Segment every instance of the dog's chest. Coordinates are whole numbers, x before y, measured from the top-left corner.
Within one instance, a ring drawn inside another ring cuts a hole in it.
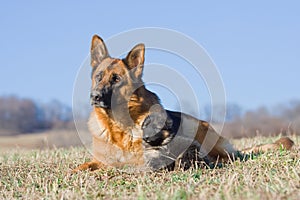
[[[103,163],[110,166],[120,167],[127,166],[134,166],[143,165],[144,161],[143,156],[143,152],[141,151],[128,151],[121,148],[115,145],[98,138],[94,138],[93,141],[93,154],[94,158]]]
[[[117,124],[110,124],[109,130],[105,125],[99,120],[95,114],[91,114],[89,122],[89,128],[92,134],[93,138],[93,154],[94,158],[103,163],[110,166],[121,167],[126,165],[133,166],[138,166],[143,165],[144,161],[143,157],[142,136],[142,131],[139,127],[135,127],[129,128],[125,130],[114,129],[114,126],[117,126]]]

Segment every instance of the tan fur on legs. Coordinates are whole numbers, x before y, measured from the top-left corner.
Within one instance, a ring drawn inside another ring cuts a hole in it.
[[[94,171],[102,168],[106,168],[106,166],[102,164],[102,163],[95,160],[92,161],[88,162],[87,162],[83,164],[82,164],[73,170],[72,169],[72,173],[77,173],[79,171],[87,170]]]
[[[249,148],[247,148],[241,151],[242,153],[247,154],[253,154],[262,153],[264,152],[278,150],[282,148],[288,150],[290,150],[294,144],[294,142],[288,137],[282,137],[273,143],[269,144],[263,144],[259,145]]]

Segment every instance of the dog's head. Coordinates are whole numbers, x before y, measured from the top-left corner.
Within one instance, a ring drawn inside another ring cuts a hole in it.
[[[91,50],[92,81],[92,86],[90,96],[91,104],[96,107],[100,107],[106,109],[111,109],[111,105],[116,105],[126,103],[130,97],[132,93],[136,88],[136,85],[141,85],[142,81],[141,79],[143,70],[144,62],[144,55],[145,49],[144,44],[139,44],[132,48],[132,49],[124,59],[112,58],[109,54],[106,46],[102,39],[98,36],[94,35],[92,39]]]

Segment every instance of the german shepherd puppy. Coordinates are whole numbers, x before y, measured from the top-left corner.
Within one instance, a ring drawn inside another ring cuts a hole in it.
[[[183,113],[168,111],[163,108],[157,95],[146,89],[142,80],[142,76],[144,65],[144,58],[145,48],[144,44],[139,44],[132,48],[132,49],[124,59],[112,58],[109,54],[106,46],[102,39],[95,34],[92,39],[91,48],[92,83],[90,97],[91,104],[93,108],[88,124],[91,133],[93,138],[93,160],[83,164],[78,167],[74,171],[90,169],[93,170],[109,167],[121,167],[128,166],[137,169],[148,169],[152,170],[163,169],[168,169],[172,170],[179,167],[186,169],[190,167],[203,162],[207,164],[222,162],[239,157],[243,157],[244,153],[257,153],[261,151],[274,150],[281,148],[290,149],[293,145],[293,141],[286,137],[280,139],[272,144],[261,145],[242,151],[237,151],[226,139],[221,136],[206,122]]]

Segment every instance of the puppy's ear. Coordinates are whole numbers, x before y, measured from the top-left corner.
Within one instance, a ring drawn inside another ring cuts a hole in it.
[[[139,44],[134,47],[133,48],[128,54],[125,60],[125,61],[127,65],[130,70],[133,70],[134,74],[136,78],[140,78],[142,75],[144,63],[145,45],[143,44]]]
[[[94,35],[92,39],[91,46],[91,51],[90,49],[91,57],[91,66],[94,67],[99,65],[102,61],[104,59],[107,57],[109,57],[109,53],[108,52],[105,44],[102,38],[97,35]]]

